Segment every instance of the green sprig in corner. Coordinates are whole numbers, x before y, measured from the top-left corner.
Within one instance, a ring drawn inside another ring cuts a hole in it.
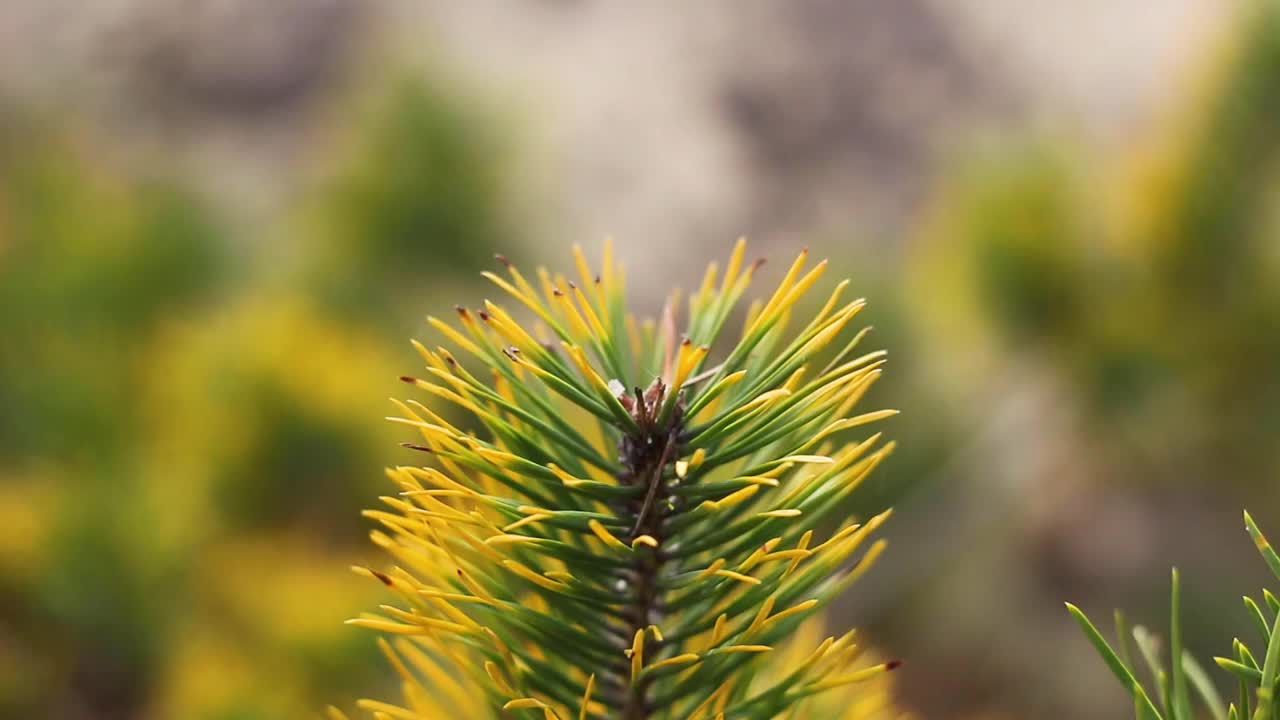
[[[1182,645],[1180,623],[1180,579],[1176,568],[1172,573],[1170,646],[1171,667],[1166,669],[1161,661],[1156,640],[1142,625],[1132,628],[1132,637],[1156,684],[1150,693],[1136,677],[1127,639],[1128,632],[1122,615],[1116,611],[1116,629],[1119,651],[1113,649],[1080,609],[1067,602],[1067,609],[1081,626],[1110,669],[1133,698],[1136,718],[1140,720],[1193,720],[1195,716],[1190,699],[1192,689],[1210,716],[1219,720],[1275,720],[1280,717],[1280,703],[1276,702],[1277,681],[1280,677],[1280,601],[1269,590],[1263,589],[1264,605],[1247,596],[1242,599],[1247,612],[1267,646],[1261,666],[1245,643],[1237,637],[1232,644],[1232,657],[1214,657],[1215,664],[1236,678],[1239,698],[1228,705],[1222,700],[1209,676]],[[1272,573],[1280,580],[1280,557],[1246,511],[1244,517],[1246,529]]]

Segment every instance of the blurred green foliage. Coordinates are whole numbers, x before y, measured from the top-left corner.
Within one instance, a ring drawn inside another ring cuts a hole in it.
[[[496,127],[430,85],[404,79],[393,82],[389,91],[369,101],[361,131],[353,139],[352,157],[315,199],[315,206],[305,220],[307,282],[331,309],[362,320],[386,324],[422,309],[434,283],[450,282],[459,268],[472,269],[490,264],[496,249],[518,257],[518,248],[511,245],[512,230],[505,218],[501,138]]]
[[[144,339],[158,321],[209,299],[226,268],[214,224],[194,198],[174,186],[152,183],[125,186],[86,167],[70,148],[58,147],[28,118],[0,119],[0,292],[0,383],[0,460],[33,456],[52,458],[81,453],[107,463],[128,432],[135,405],[131,399],[139,381],[138,359]]]
[[[375,109],[348,131],[357,139],[328,184],[291,220],[297,252],[284,272],[257,272],[276,258],[256,243],[233,245],[215,210],[179,183],[163,178],[140,180],[93,147],[91,135],[77,137],[15,112],[0,124],[0,416],[0,717],[258,719],[304,717],[331,699],[375,687],[381,668],[368,637],[338,622],[372,603],[372,591],[345,570],[367,552],[359,510],[376,494],[390,436],[377,421],[411,351],[396,355],[414,299],[439,290],[423,278],[455,277],[512,240],[503,220],[494,141],[451,95],[405,80],[382,93]]]
[[[1047,362],[1072,389],[1082,417],[1089,417],[1097,447],[1123,474],[1173,482],[1202,478],[1249,487],[1280,472],[1280,452],[1273,440],[1280,428],[1280,226],[1276,222],[1280,179],[1280,13],[1274,3],[1259,3],[1247,12],[1200,95],[1164,134],[1118,163],[1095,158],[1057,141],[1035,142],[982,155],[957,174],[933,218],[918,265],[917,283],[950,300],[945,307],[922,307],[937,334],[966,348],[997,347],[1012,355],[1032,355]]]

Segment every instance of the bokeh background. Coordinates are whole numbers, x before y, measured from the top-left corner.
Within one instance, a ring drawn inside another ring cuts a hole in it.
[[[906,660],[896,679],[901,702],[923,718],[1122,718],[1131,707],[1060,605],[1070,599],[1102,619],[1114,605],[1159,628],[1167,622],[1168,565],[1183,568],[1188,644],[1205,659],[1247,628],[1237,599],[1266,579],[1238,518],[1243,506],[1280,535],[1280,2],[1257,0],[1162,0],[1144,3],[941,0],[660,3],[474,2],[7,0],[0,4],[0,718],[257,720],[309,717],[325,704],[368,694],[389,680],[368,633],[340,624],[381,595],[345,568],[375,559],[358,512],[386,487],[380,467],[408,461],[382,417],[399,375],[419,366],[405,339],[426,334],[421,315],[480,300],[493,253],[564,268],[573,241],[593,249],[610,234],[631,271],[633,302],[647,308],[746,233],[773,270],[806,244],[853,278],[893,364],[874,401],[904,410],[890,432],[902,444],[862,502],[897,506],[889,554],[839,608],[838,623],[860,625],[884,652]]]

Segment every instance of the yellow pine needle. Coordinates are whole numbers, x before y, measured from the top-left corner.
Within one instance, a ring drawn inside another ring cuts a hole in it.
[[[431,440],[442,438],[452,439],[452,433],[447,429],[443,427],[417,419],[404,418],[392,416],[385,417],[385,419],[392,422],[417,428],[423,431],[424,436]]]
[[[746,237],[740,237],[736,241],[728,263],[727,263],[721,287],[721,293],[727,292],[734,284],[741,269],[746,249]]]
[[[382,511],[366,510],[360,514],[364,517],[378,521],[398,532],[407,532],[411,535],[418,525],[412,520],[402,516]],[[454,522],[464,522],[447,516],[442,517],[437,513],[433,513],[426,511],[418,510],[414,513],[423,517],[436,517],[443,520]],[[477,524],[468,517],[464,523],[471,524]]]
[[[835,461],[830,457],[822,455],[792,455],[782,458],[775,462],[780,463],[784,463],[788,462],[793,463],[816,464],[831,464]]]
[[[756,630],[763,625],[776,604],[776,596],[770,595],[761,605],[749,626],[743,633],[744,637],[750,635]]]
[[[831,378],[857,372],[864,373],[884,365],[887,359],[887,352],[883,350],[877,350],[863,355],[826,370],[822,374],[822,379]],[[858,335],[865,334],[865,330]]]
[[[609,332],[603,324],[593,305],[579,286],[570,283],[570,288],[581,309],[593,336],[603,342],[609,342]]]
[[[740,334],[744,337],[749,336],[756,326],[759,320],[765,305],[763,299],[757,298],[751,302],[746,313],[742,330]]]
[[[800,381],[806,373],[807,366],[801,366],[794,371],[784,383],[782,388],[793,394],[796,390]]]
[[[486,324],[498,334],[516,347],[540,350],[541,346],[536,340],[522,325],[508,314],[504,308],[489,300],[485,300],[483,304],[487,317]]]
[[[895,666],[891,663],[883,663],[860,670],[807,686],[812,691],[822,691],[848,685],[867,681],[891,669]]]
[[[691,712],[687,720],[702,720],[703,716],[719,701],[721,697],[728,697],[733,685],[733,680],[730,679],[721,684],[719,688],[711,694]]]
[[[570,327],[570,336],[576,340],[584,340],[592,336],[592,332],[586,320],[568,294],[558,288],[552,288],[552,298],[554,305],[567,320]]]
[[[759,562],[768,555],[768,549],[761,547],[754,551],[738,566],[738,570],[744,572],[755,566]]]
[[[430,628],[463,635],[469,631],[467,627],[456,623],[430,618],[423,618],[412,624],[405,624],[369,618],[356,618],[345,621],[346,624],[394,634],[411,635],[425,634]]]
[[[808,546],[812,539],[813,535],[813,530],[807,530],[798,542],[796,550],[806,553],[805,555],[794,558],[782,577],[786,578],[795,571],[801,561],[813,553],[807,550]]]
[[[895,409],[887,409],[862,414],[854,417],[840,419],[830,423],[817,433],[804,447],[811,447],[835,433],[840,431],[867,424],[898,415],[899,411]]]
[[[554,516],[546,513],[536,513],[523,518],[507,525],[502,528],[504,532],[510,532],[516,529],[548,519]]]
[[[644,629],[640,629],[635,632],[634,638],[631,647],[627,653],[630,660],[630,679],[633,684],[638,680],[643,664],[644,634]]]
[[[503,705],[503,709],[508,710],[533,709],[541,709],[546,707],[546,704],[541,700],[531,697],[525,697],[512,700]]]
[[[407,587],[405,583],[399,579],[363,566],[350,566],[350,569],[356,574],[369,578],[378,580],[387,586],[398,592],[407,593],[413,592],[412,588]]]
[[[738,490],[716,501],[707,500],[700,503],[699,507],[711,510],[718,510],[729,507],[744,501],[752,497],[759,491],[760,485],[753,484]]]
[[[482,627],[481,630],[490,640],[509,667],[516,667],[516,662],[509,648],[490,627]]]
[[[631,542],[631,546],[633,549],[638,545],[642,544],[652,548],[656,548],[659,547],[659,542],[650,535],[645,534],[637,537]]]
[[[705,460],[707,453],[705,448],[697,448],[691,457],[688,463],[688,470],[696,470]]]
[[[411,339],[410,341],[411,345],[423,360],[430,365],[435,365],[435,358],[433,353],[425,347],[425,345],[416,339]],[[450,331],[457,333],[451,328],[449,328]]]
[[[844,291],[850,283],[849,279],[844,279],[837,284],[822,307],[814,316],[812,322],[820,322],[826,318],[836,305]]]
[[[862,306],[855,306],[849,310],[840,312],[807,341],[798,352],[801,357],[809,357],[826,347],[841,331]]]
[[[725,558],[717,558],[706,568],[699,573],[695,578],[695,580],[702,580],[709,577],[721,569],[726,563]]]
[[[708,653],[722,654],[745,653],[763,653],[772,651],[773,647],[766,645],[752,645],[744,644],[742,645],[733,645],[716,648]]]
[[[812,555],[813,551],[802,549],[791,549],[768,554],[761,558],[760,563],[781,560],[792,560],[803,559]]]
[[[509,452],[477,445],[474,450],[475,454],[502,468],[511,469],[515,469],[523,459]]]
[[[554,463],[546,465],[561,481],[566,486],[571,488],[580,486],[589,482],[588,480],[577,478],[564,471]]]
[[[578,720],[586,720],[591,701],[591,697],[594,689],[596,678],[595,673],[591,673],[587,679],[583,696],[580,705]]]
[[[817,481],[842,476],[870,448],[879,440],[882,435],[878,433],[855,446],[846,446],[822,473],[816,478]],[[805,484],[795,483],[780,501],[782,503],[792,502],[805,489]],[[812,482],[816,480],[811,479],[807,482]]]
[[[791,289],[807,258],[808,252],[807,248],[800,252],[780,282],[774,293],[759,313],[750,329],[743,335],[749,335],[760,325],[782,312],[780,305]]]
[[[545,306],[554,313],[558,312],[563,314],[559,304],[560,283],[554,280],[545,267],[540,266],[536,268],[535,273],[538,279],[543,301]]]
[[[560,590],[565,587],[564,583],[553,580],[539,574],[528,567],[514,560],[504,559],[500,563],[516,574],[546,589],[553,590]]]
[[[799,676],[805,674],[827,656],[836,639],[829,636],[822,641],[800,664],[793,669],[792,674]]]
[[[763,582],[757,578],[734,571],[722,569],[717,569],[714,574],[731,579],[755,585],[759,585]]]
[[[863,377],[846,387],[845,394],[843,399],[835,414],[839,416],[844,416],[849,412],[879,378],[883,372],[877,369],[870,369]]]
[[[829,263],[827,259],[822,259],[801,278],[795,284],[788,292],[779,305],[780,308],[790,308],[816,281],[825,271]],[[821,318],[826,313],[820,312],[817,317]],[[843,289],[838,286],[837,292]]]
[[[434,468],[429,468],[406,466],[400,466],[395,469],[410,475],[418,479],[432,483],[439,487],[461,491],[471,496],[478,496],[477,492],[463,485],[447,475]]]
[[[418,714],[405,708],[374,700],[368,699],[361,699],[356,702],[358,707],[373,713],[380,713],[392,718],[396,718],[400,720],[419,720]]]
[[[844,487],[840,488],[839,493],[846,496],[854,490],[896,447],[896,443],[890,442],[871,455],[861,460],[856,464],[845,474]]]
[[[891,508],[871,518],[865,525],[853,524],[836,532],[831,538],[812,549],[816,553],[822,551],[826,548],[835,546],[851,537],[856,537],[860,541],[885,522],[892,513]]]
[[[867,551],[854,569],[847,574],[840,582],[837,587],[842,590],[855,582],[871,569],[888,544],[886,540],[880,539],[875,542]]]
[[[538,299],[536,294],[526,292],[512,285],[494,273],[486,271],[480,274],[489,280],[530,309],[545,322],[554,327],[558,325],[554,318],[543,304]]]
[[[745,370],[739,370],[729,374],[718,380],[706,392],[708,396],[713,397],[717,400],[724,391],[741,381],[747,374]]]
[[[579,275],[581,286],[588,287],[593,284],[593,274],[587,261],[584,253],[580,245],[574,244],[572,247],[572,252],[574,263]]]
[[[491,546],[500,545],[538,543],[548,542],[549,538],[534,537],[515,534],[505,534],[492,536],[484,540],[484,543]]]
[[[538,298],[538,292],[525,278],[515,265],[504,258],[500,257],[500,261],[502,261],[516,285],[525,296],[535,300]]]
[[[427,369],[428,373],[444,382],[460,396],[470,400],[475,397],[475,390],[469,383],[475,381],[474,376],[465,375],[457,368],[461,367],[441,362],[441,367],[431,367]]]
[[[486,660],[483,665],[486,673],[501,694],[509,697],[515,694],[497,664],[490,660]]]
[[[759,474],[755,477],[772,478],[776,479],[793,467],[794,463],[783,460],[774,467],[765,472]]]
[[[591,365],[583,349],[579,346],[568,343],[562,343],[562,345],[577,368],[582,375],[602,397],[614,397],[605,380],[595,370]]]
[[[404,640],[399,640],[396,645],[399,655],[421,675],[437,694],[443,692],[454,707],[469,707],[472,703],[471,698],[460,684],[453,678],[446,674],[435,660],[430,658],[415,646]]]
[[[448,622],[453,625],[468,629],[478,629],[479,625],[449,605],[450,617],[454,618],[452,622],[428,617],[418,614],[416,610],[412,612],[407,612],[388,605],[379,605],[380,609],[392,616],[401,620],[408,624],[454,632],[453,628],[438,624]]]
[[[626,550],[631,548],[615,536],[596,519],[590,519],[588,522],[588,527],[593,534],[607,545],[613,547]]]
[[[399,494],[403,497],[407,497],[411,499],[419,497],[430,497],[437,498],[441,497],[458,498],[472,498],[477,494],[473,491],[469,491],[464,489],[417,489],[413,490],[405,490]]]
[[[779,388],[762,393],[738,408],[738,412],[744,411],[767,405],[777,400],[789,397],[792,393],[788,388]]]
[[[439,332],[456,345],[462,348],[472,355],[478,357],[483,357],[483,353],[477,345],[465,336],[460,333],[448,324],[433,316],[427,316],[426,321],[431,327]]]
[[[718,263],[712,262],[707,266],[698,290],[689,296],[689,311],[691,316],[697,316],[705,311],[715,292],[716,281],[718,274]]]
[[[674,394],[682,388],[694,370],[698,367],[709,352],[709,347],[704,345],[693,346],[692,344],[686,345],[682,344],[680,353],[678,357],[675,377],[670,392]]]
[[[495,606],[496,604],[493,600],[467,594],[428,589],[421,589],[416,592],[424,597],[431,599],[441,599],[451,602],[474,603]]]
[[[714,624],[711,639],[711,645],[718,645],[724,636],[724,631],[727,619],[727,614],[721,613]]]
[[[816,599],[810,599],[797,604],[766,619],[762,626],[765,627],[780,621],[788,617],[805,612],[817,606],[820,602]]]
[[[684,653],[659,661],[648,666],[646,669],[651,672],[659,668],[690,664],[694,663],[701,662],[702,658],[696,653]]]

